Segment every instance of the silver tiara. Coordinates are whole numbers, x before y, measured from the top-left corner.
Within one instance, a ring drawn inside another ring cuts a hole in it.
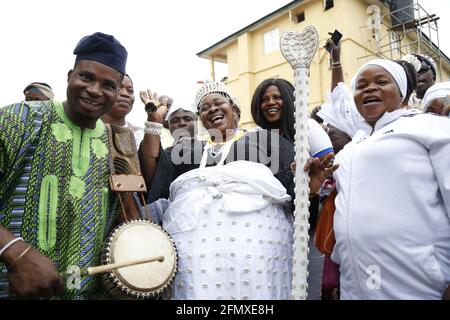
[[[215,82],[210,80],[206,80],[204,84],[197,92],[195,100],[195,104],[197,108],[197,110],[200,106],[200,104],[204,97],[209,94],[214,93],[224,94],[228,96],[230,98],[232,97],[228,87],[223,83],[221,82]]]

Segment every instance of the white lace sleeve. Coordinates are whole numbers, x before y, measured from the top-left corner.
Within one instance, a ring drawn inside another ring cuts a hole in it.
[[[133,132],[135,140],[137,150],[139,150],[140,145],[144,137],[144,133],[143,129],[139,128],[139,129]]]
[[[331,93],[327,102],[322,105],[320,110],[317,115],[333,126],[345,132],[352,138],[359,129],[364,129],[366,125],[362,117],[357,110],[356,106],[353,99],[353,95],[349,88],[342,82],[340,82]]]

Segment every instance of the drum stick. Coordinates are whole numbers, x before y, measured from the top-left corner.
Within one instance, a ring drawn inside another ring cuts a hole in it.
[[[102,273],[125,267],[137,265],[156,261],[163,262],[165,258],[163,257],[165,256],[155,256],[157,257],[153,257],[144,259],[140,259],[128,261],[119,262],[105,265],[93,267],[90,267],[81,271],[82,274],[92,275],[100,273]]]

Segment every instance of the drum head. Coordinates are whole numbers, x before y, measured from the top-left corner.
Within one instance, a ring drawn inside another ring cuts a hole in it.
[[[148,293],[153,296],[161,293],[172,281],[176,273],[177,259],[177,254],[173,243],[169,235],[159,226],[146,220],[135,220],[126,223],[117,228],[110,238],[109,245],[109,254],[106,255],[107,259],[106,263],[114,263],[149,258],[159,256],[164,256],[164,262],[158,261],[116,269],[111,272],[121,284],[120,287],[124,286],[125,292],[142,297],[142,294]]]

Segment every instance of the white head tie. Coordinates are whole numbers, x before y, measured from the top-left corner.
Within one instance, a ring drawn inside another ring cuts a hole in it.
[[[446,81],[448,82],[443,82],[437,83],[432,86],[427,90],[425,94],[422,102],[423,106],[425,106],[433,100],[439,98],[444,98],[448,95],[450,95],[450,81]]]
[[[175,101],[171,106],[169,109],[165,119],[167,121],[169,120],[169,116],[175,112],[181,109],[182,110],[194,113],[194,115],[195,115],[197,111],[193,103],[192,102],[188,102],[188,100],[173,100]],[[182,102],[177,102],[177,101],[181,101]]]
[[[419,59],[415,56],[411,54],[407,54],[400,59],[404,61],[405,61],[413,65],[417,73],[421,68],[422,64]]]
[[[401,65],[397,63],[390,60],[384,59],[375,59],[368,62],[359,68],[352,80],[351,86],[353,90],[355,90],[357,77],[359,76],[361,72],[369,66],[375,65],[383,68],[393,77],[397,84],[399,88],[401,94],[403,98],[402,102],[406,96],[407,90],[407,79],[405,71]]]

